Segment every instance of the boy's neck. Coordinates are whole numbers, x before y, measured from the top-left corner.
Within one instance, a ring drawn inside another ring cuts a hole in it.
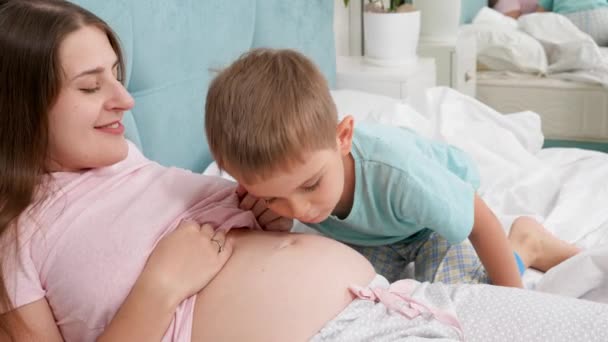
[[[355,179],[354,160],[351,153],[349,153],[342,158],[344,171],[344,185],[341,197],[332,214],[336,216],[340,219],[345,219],[349,215],[353,205],[354,199]]]

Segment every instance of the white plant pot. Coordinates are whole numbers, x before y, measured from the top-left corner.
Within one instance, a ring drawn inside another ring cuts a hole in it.
[[[370,63],[382,66],[399,66],[414,65],[417,60],[416,52],[418,43],[420,28],[420,11],[397,13],[382,13],[364,12],[364,56],[366,61]]]
[[[413,0],[414,7],[421,12],[421,19],[420,40],[426,42],[449,43],[453,43],[456,39],[460,22],[462,0]]]

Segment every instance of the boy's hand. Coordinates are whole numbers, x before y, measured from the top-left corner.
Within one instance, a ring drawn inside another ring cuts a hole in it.
[[[263,230],[269,231],[286,232],[290,231],[293,225],[293,220],[288,218],[283,217],[277,214],[270,209],[268,207],[265,201],[254,196],[248,193],[246,189],[239,184],[237,187],[236,192],[240,202],[239,204],[239,208],[245,210],[251,210],[255,216],[259,224]]]

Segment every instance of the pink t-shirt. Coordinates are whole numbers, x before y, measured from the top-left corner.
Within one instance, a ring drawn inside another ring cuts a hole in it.
[[[191,218],[200,223],[209,223],[220,229],[239,227],[259,228],[252,213],[239,210],[233,183],[174,168],[167,168],[147,159],[130,143],[128,158],[112,166],[80,173],[53,173],[58,189],[31,217],[23,214],[20,220],[19,250],[16,261],[14,249],[7,249],[2,241],[1,249],[9,255],[3,259],[5,283],[14,306],[19,307],[46,297],[65,341],[92,341],[104,330],[130,291],[158,241],[169,232],[173,231],[182,219]],[[163,341],[190,341],[193,310],[196,296],[184,300],[177,309]]]
[[[538,0],[499,0],[493,8],[498,11],[504,14],[510,12],[519,10],[522,14],[526,14],[531,13],[536,11],[538,4]]]

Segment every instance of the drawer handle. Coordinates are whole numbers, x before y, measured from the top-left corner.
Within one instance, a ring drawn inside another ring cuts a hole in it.
[[[469,71],[470,72],[466,72],[464,76],[465,83],[470,81],[474,79],[473,73]]]

